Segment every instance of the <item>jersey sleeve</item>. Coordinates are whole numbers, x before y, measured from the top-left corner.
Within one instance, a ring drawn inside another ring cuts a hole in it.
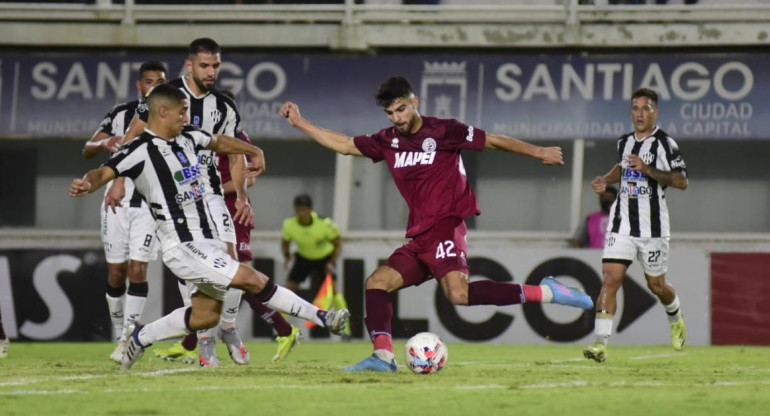
[[[327,226],[327,237],[329,241],[335,240],[336,239],[340,237],[340,233],[338,227],[331,218],[327,218],[326,217],[325,222]]]
[[[373,160],[373,162],[378,162],[384,159],[384,156],[382,148],[384,130],[379,131],[379,132],[368,135],[363,135],[354,137],[354,144],[359,151],[365,156]]]
[[[486,131],[463,123],[454,119],[447,119],[445,141],[441,146],[452,149],[480,151],[484,149],[486,142]]]
[[[193,141],[194,145],[197,150],[207,149],[213,139],[211,134],[192,125],[184,125],[183,133],[188,134]]]
[[[289,223],[290,219],[287,219],[283,221],[282,228],[282,240],[285,241],[290,242],[291,240],[291,236],[289,231],[290,227]]]
[[[104,118],[101,122],[98,131],[102,132],[111,136],[115,136],[113,121],[116,115],[117,111],[117,106],[115,106],[106,114]]]
[[[148,120],[149,113],[147,105],[146,100],[142,99],[137,106],[137,108],[135,114],[135,118],[137,118],[147,124]]]
[[[140,175],[143,169],[145,162],[144,152],[142,151],[147,147],[135,145],[127,145],[122,147],[106,162],[102,165],[114,170],[116,176],[122,176],[135,179]]]
[[[686,177],[687,175],[686,164],[676,142],[671,137],[666,137],[664,140],[666,141],[665,145],[661,147],[665,154],[663,158],[666,162],[670,171],[677,172],[682,172]]]

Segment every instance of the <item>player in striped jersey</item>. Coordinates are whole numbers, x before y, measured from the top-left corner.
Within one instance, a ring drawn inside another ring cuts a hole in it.
[[[154,254],[156,243],[153,220],[146,204],[140,193],[135,190],[132,182],[128,179],[124,186],[125,191],[119,206],[113,206],[111,211],[104,202],[101,212],[101,234],[104,247],[108,273],[106,293],[106,298],[117,345],[109,358],[119,364],[126,346],[127,335],[124,330],[130,322],[140,318],[148,291],[148,286],[146,281],[147,263]],[[91,159],[103,150],[111,153],[117,151],[127,126],[134,116],[140,101],[135,100],[115,106],[107,113],[99,128],[84,146],[83,155],[86,159]],[[144,97],[152,87],[166,82],[166,68],[161,62],[150,61],[142,64],[139,70],[139,78],[136,83],[140,97]],[[126,278],[130,282],[126,291]]]
[[[683,190],[689,186],[685,162],[675,141],[655,124],[659,112],[656,92],[647,88],[640,88],[632,94],[631,118],[634,125],[634,131],[623,136],[618,141],[618,162],[607,174],[595,178],[592,183],[593,190],[601,195],[608,184],[620,182],[619,195],[611,209],[602,261],[603,285],[596,304],[595,336],[597,341],[584,349],[584,357],[600,362],[606,361],[607,345],[612,331],[613,317],[616,311],[616,294],[622,283],[627,269],[635,257],[641,263],[649,289],[660,299],[668,316],[672,345],[675,350],[682,350],[686,342],[686,330],[682,316],[679,299],[674,288],[666,279],[670,233],[665,191],[668,186]]]
[[[188,332],[209,328],[219,324],[223,301],[229,286],[257,294],[261,301],[274,309],[300,317],[339,333],[347,322],[349,314],[347,310],[331,311],[321,310],[286,289],[276,285],[265,275],[231,257],[219,237],[217,224],[211,221],[213,217],[209,202],[205,197],[209,184],[204,179],[196,152],[203,148],[227,154],[245,154],[251,156],[253,164],[246,166],[252,177],[264,172],[264,156],[260,149],[232,137],[207,133],[192,126],[186,126],[188,109],[186,97],[180,90],[169,85],[160,85],[153,89],[147,99],[149,114],[146,132],[125,146],[100,168],[89,171],[82,179],[74,179],[70,187],[70,196],[83,196],[96,190],[118,175],[131,178],[148,203],[154,218],[163,253],[163,262],[173,273],[196,285],[191,292],[191,306],[182,307],[145,326],[138,323],[131,325],[132,331],[121,365],[121,369],[128,369],[142,356],[146,347],[159,340],[182,335]]]

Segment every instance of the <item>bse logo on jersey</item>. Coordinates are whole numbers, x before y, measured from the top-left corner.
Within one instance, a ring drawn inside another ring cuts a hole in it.
[[[200,176],[200,169],[198,165],[194,165],[182,168],[181,170],[174,172],[174,179],[181,185],[185,185],[193,181],[198,179]]]
[[[652,193],[652,187],[648,186],[641,186],[634,182],[625,182],[621,189],[621,194],[625,194],[631,199],[644,198],[648,198]]]
[[[178,205],[184,205],[201,199],[205,192],[205,188],[204,184],[193,183],[189,189],[179,193],[175,194],[175,200]]]
[[[642,180],[646,181],[649,177],[640,171],[638,171],[626,168],[622,168],[621,177],[622,181],[626,181],[630,179],[637,180]]]
[[[394,168],[401,168],[419,165],[432,165],[436,156],[436,152],[417,152],[412,151],[408,152],[398,152],[395,156]]]

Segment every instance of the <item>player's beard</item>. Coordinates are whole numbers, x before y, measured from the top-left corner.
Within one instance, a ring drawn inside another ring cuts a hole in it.
[[[193,76],[192,78],[197,87],[201,92],[206,93],[212,90],[214,87],[216,81],[215,77],[212,82],[210,87],[205,84],[203,80]]]

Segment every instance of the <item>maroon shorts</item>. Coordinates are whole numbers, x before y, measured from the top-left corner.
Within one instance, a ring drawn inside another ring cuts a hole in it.
[[[408,243],[396,250],[388,259],[385,264],[399,272],[404,280],[403,287],[418,285],[434,277],[439,281],[449,272],[458,271],[469,274],[466,258],[467,253],[466,226],[462,219],[449,217],[441,220],[424,233],[417,236]]]
[[[238,261],[241,262],[252,261],[253,256],[250,245],[250,236],[251,228],[243,225],[233,220],[235,224],[236,244],[236,249],[238,257]],[[226,198],[225,202],[229,212],[233,217],[236,211],[235,204],[235,197],[231,198]]]

